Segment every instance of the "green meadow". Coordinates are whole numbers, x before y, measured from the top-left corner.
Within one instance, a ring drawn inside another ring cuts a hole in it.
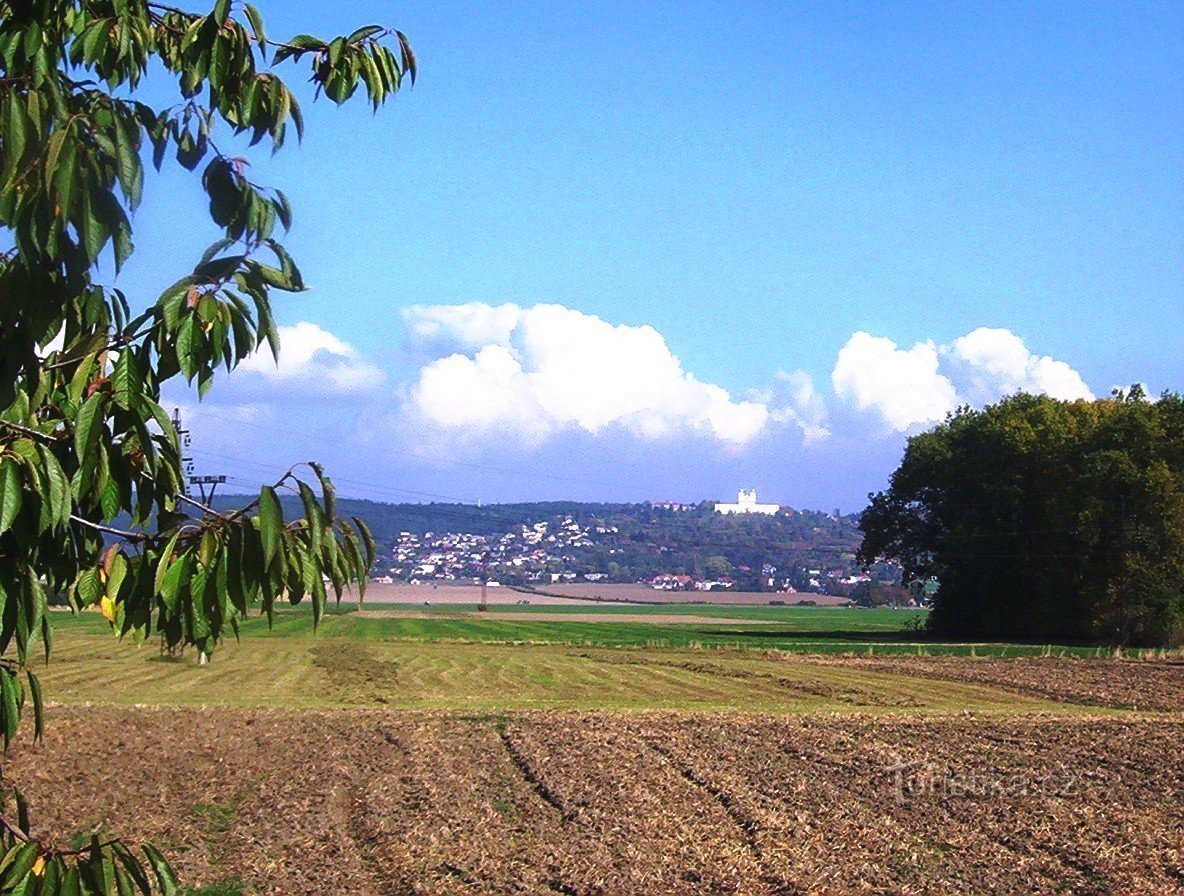
[[[241,640],[224,643],[204,666],[193,651],[180,656],[162,656],[157,640],[118,639],[98,614],[53,613],[54,647],[49,664],[36,666],[48,700],[69,703],[326,707],[341,706],[505,711],[527,709],[657,709],[775,711],[1065,710],[1063,706],[981,685],[929,679],[831,661],[841,656],[942,655],[990,656],[1085,655],[1090,650],[1032,645],[933,643],[918,632],[923,612],[756,606],[612,607],[499,605],[479,614],[474,606],[377,605],[360,612],[344,605],[324,617],[316,630],[305,607],[277,612],[273,625],[254,617],[241,626]]]

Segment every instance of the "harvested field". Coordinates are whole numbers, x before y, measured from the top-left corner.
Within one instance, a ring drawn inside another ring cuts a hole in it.
[[[367,585],[367,601],[371,603],[420,604],[427,602],[434,604],[476,604],[480,598],[480,586],[475,584],[458,584],[454,583],[413,585],[404,583],[388,584],[374,582]],[[525,595],[508,587],[493,587],[487,589],[487,603],[494,605],[518,604],[525,596],[534,603],[568,605],[585,603],[595,605],[593,595],[589,594],[582,600],[580,596],[564,597],[549,597],[542,595]]]
[[[643,584],[559,583],[533,586],[525,592],[504,586],[487,588],[487,601],[491,604],[515,604],[526,597],[531,603],[552,604],[601,604],[605,603],[698,604],[768,605],[772,601],[781,601],[790,606],[803,599],[819,606],[843,606],[849,599],[811,593],[787,594],[773,592],[693,591],[660,591]],[[370,583],[367,588],[367,601],[379,603],[476,603],[480,594],[480,585],[464,583],[422,584],[394,584]]]
[[[741,605],[767,605],[772,601],[778,601],[790,606],[804,600],[818,606],[845,606],[850,599],[811,593],[750,592],[730,591],[662,591],[643,584],[558,583],[535,586],[531,588],[547,596],[560,596],[570,599],[655,603],[663,604],[710,603]]]
[[[583,613],[569,612],[517,611],[512,618],[518,622],[540,622],[595,623],[617,625],[627,623],[699,625],[708,624],[723,625],[736,623],[736,618],[724,615],[716,616],[693,613],[648,613],[644,614],[591,612]],[[422,619],[441,618],[441,614],[400,610],[356,610],[352,615],[361,619]],[[485,619],[490,618],[477,611],[449,613],[450,618]],[[745,625],[774,625],[781,624],[777,619],[743,619]]]
[[[993,711],[998,712],[1079,711],[1061,701],[1019,694],[1005,686],[942,679],[846,662],[828,663],[817,657],[744,650],[578,648],[543,644],[475,644],[264,636],[222,646],[209,666],[198,667],[192,654],[181,660],[162,660],[154,646],[118,642],[109,636],[65,633],[55,639],[54,659],[38,673],[49,698],[64,702],[329,708],[342,706],[489,711],[536,709],[665,709],[807,712],[830,710]]]
[[[841,665],[923,677],[935,680],[964,682],[1001,687],[1019,694],[1070,703],[1128,709],[1171,711],[1184,711],[1184,661],[1095,659],[1019,658],[1015,659],[896,656],[890,659],[848,657],[838,661]]]
[[[166,845],[189,882],[203,885],[241,874],[245,893],[465,894],[506,893],[626,894],[995,892],[1184,893],[1184,720],[1179,716],[771,715],[553,712],[477,715],[400,711],[187,710],[52,706],[44,745],[17,742],[4,773],[28,794],[41,829],[68,840],[83,826],[109,826]],[[108,761],[129,754],[144,762]]]

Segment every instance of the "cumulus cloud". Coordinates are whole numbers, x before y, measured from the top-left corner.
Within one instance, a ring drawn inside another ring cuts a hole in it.
[[[280,326],[279,331],[281,349],[278,363],[274,361],[266,347],[242,361],[236,369],[236,375],[240,373],[267,381],[294,385],[309,393],[323,397],[339,396],[372,391],[382,384],[385,378],[381,370],[362,356],[357,350],[330,332],[311,322],[300,322],[293,326]]]
[[[831,435],[826,401],[816,388],[812,377],[804,371],[797,370],[792,372],[778,371],[775,376],[777,386],[768,392],[766,402],[769,406],[772,419],[778,422],[796,425],[802,432],[803,444],[810,445],[823,441]]]
[[[943,361],[960,383],[960,390],[972,403],[985,403],[1018,391],[1046,394],[1059,399],[1092,399],[1094,395],[1077,372],[1068,363],[1045,356],[1038,356],[1030,352],[1021,338],[1008,329],[980,327],[954,341],[943,350]]]
[[[511,302],[496,307],[479,301],[457,305],[416,305],[403,309],[401,313],[406,326],[408,343],[423,352],[437,356],[459,352],[475,351],[489,344],[507,345],[524,310]]]
[[[407,409],[437,429],[473,435],[508,434],[533,443],[563,431],[582,431],[593,435],[619,428],[647,440],[692,433],[732,446],[746,445],[760,433],[770,418],[769,407],[758,401],[734,400],[723,387],[696,379],[670,350],[661,334],[649,326],[614,325],[600,318],[559,305],[542,304],[527,308],[472,303],[459,306],[416,306],[403,312],[411,345],[426,350],[450,347],[452,352],[425,365],[406,393]]]
[[[915,425],[940,421],[958,406],[959,398],[954,384],[939,371],[939,351],[931,341],[917,343],[910,349],[901,349],[892,340],[860,331],[853,335],[839,353],[832,374],[832,384],[837,396],[854,404],[858,409],[875,411],[890,429],[901,432]]]
[[[982,405],[1020,391],[1043,394],[1066,400],[1094,398],[1081,376],[1066,362],[1031,353],[1021,338],[1007,329],[981,327],[940,347],[931,341],[919,342],[907,350],[899,347],[894,341],[861,331],[854,334],[840,351],[831,377],[836,396],[857,408],[877,415],[889,431],[899,432],[940,421],[961,404]]]

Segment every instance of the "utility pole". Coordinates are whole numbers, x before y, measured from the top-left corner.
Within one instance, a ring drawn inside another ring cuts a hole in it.
[[[191,497],[190,485],[198,485],[201,496],[201,503],[207,507],[211,507],[217,484],[225,483],[226,475],[208,475],[198,476],[194,475],[194,465],[192,457],[184,452],[191,446],[191,436],[189,431],[183,427],[179,408],[174,408],[172,422],[177,433],[181,448],[182,484],[183,494],[187,497]],[[199,665],[207,665],[208,655],[203,651],[199,655]],[[162,653],[166,650],[164,637],[162,632]],[[207,484],[210,488],[207,494]]]
[[[181,459],[183,471],[183,489],[186,496],[191,496],[190,485],[197,485],[199,489],[202,503],[211,507],[217,485],[225,483],[227,477],[221,474],[196,476],[194,472],[194,465],[192,457],[184,453],[185,449],[189,448],[191,444],[191,434],[182,425],[179,408],[175,408],[172,421],[181,442],[182,454]]]
[[[179,408],[174,408],[174,413],[171,421],[177,433],[181,449],[182,483],[182,488],[186,497],[190,495],[189,485],[194,469],[192,457],[185,453],[191,444],[191,437],[188,429],[184,428],[182,424]]]
[[[202,503],[211,507],[217,485],[226,482],[226,475],[203,475],[201,476],[191,476],[189,479],[190,483],[198,485],[201,495]],[[209,491],[205,490],[207,485],[209,486]]]
[[[490,554],[487,549],[483,554],[480,567],[481,575],[481,590],[480,601],[478,607],[478,612],[487,612],[488,608],[487,601],[488,563]]]

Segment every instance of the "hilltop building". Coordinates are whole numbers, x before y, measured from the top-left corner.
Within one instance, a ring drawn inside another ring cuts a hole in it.
[[[780,508],[778,504],[762,504],[758,503],[755,489],[741,489],[738,493],[737,503],[715,503],[714,508],[715,512],[726,514],[741,513],[754,513],[770,515],[776,514]]]

